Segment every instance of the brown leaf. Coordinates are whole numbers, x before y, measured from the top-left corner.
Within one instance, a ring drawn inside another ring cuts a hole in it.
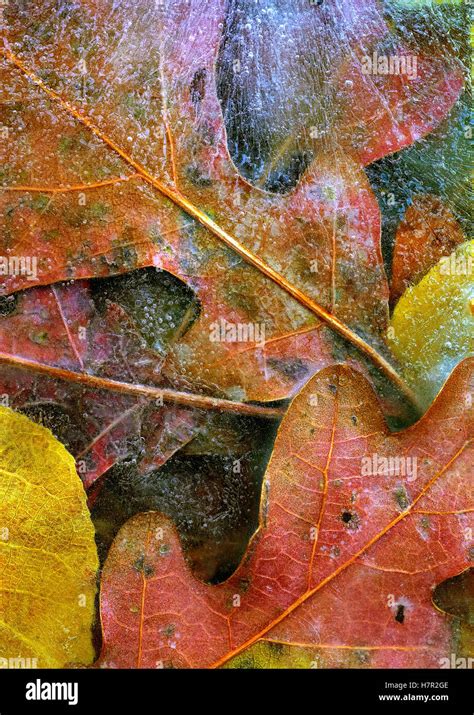
[[[2,144],[5,165],[4,218],[5,254],[26,250],[37,257],[40,283],[113,274],[149,265],[160,266],[189,282],[203,304],[200,319],[174,354],[166,371],[185,388],[219,388],[235,399],[272,400],[292,395],[315,371],[333,362],[334,343],[325,323],[350,340],[396,380],[393,369],[373,350],[381,344],[387,321],[388,292],[380,248],[380,213],[361,164],[408,144],[431,129],[444,116],[462,88],[460,72],[433,58],[420,60],[420,78],[412,84],[399,77],[378,77],[376,93],[371,79],[358,74],[350,121],[342,121],[343,139],[324,148],[294,191],[282,198],[254,188],[239,176],[228,154],[220,104],[216,97],[214,71],[224,12],[222,0],[203,13],[201,2],[150,5],[146,2],[81,2],[59,16],[52,0],[38,6],[6,8],[7,44],[2,53],[3,123],[12,139]],[[323,66],[335,62],[335,84],[327,99],[342,95],[336,116],[343,116],[352,97],[343,69],[366,44],[391,36],[374,2],[358,15],[348,6],[322,10],[348,41],[327,44]],[[223,324],[264,327],[265,341],[208,340],[214,326]],[[8,291],[29,285],[23,274],[9,279]],[[426,87],[441,87],[443,100],[425,97]],[[305,21],[321,26],[321,19],[305,6]],[[57,36],[74,37],[74,43],[57,43]],[[376,99],[387,92],[389,105]]]
[[[421,195],[415,197],[397,231],[393,257],[391,287],[391,303],[394,304],[409,286],[416,285],[430,269],[444,256],[448,256],[455,250],[456,246],[465,240],[461,228],[449,208],[445,206],[440,198],[429,195]]]

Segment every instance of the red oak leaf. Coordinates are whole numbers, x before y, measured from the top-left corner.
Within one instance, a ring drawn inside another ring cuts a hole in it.
[[[240,177],[229,156],[221,108],[217,99],[214,74],[224,16],[224,1],[216,0],[204,10],[200,1],[159,3],[81,1],[69,12],[57,15],[47,2],[25,8],[13,2],[5,9],[6,39],[2,54],[3,125],[8,128],[10,140],[1,144],[5,176],[2,207],[5,257],[35,256],[39,283],[120,273],[144,266],[160,266],[185,280],[196,292],[202,306],[200,318],[176,348],[164,369],[177,385],[222,391],[239,399],[272,400],[293,394],[313,373],[342,355],[325,323],[373,356],[370,346],[380,346],[387,321],[388,292],[380,248],[380,212],[360,164],[401,148],[425,134],[449,111],[463,83],[460,70],[435,57],[419,58],[417,79],[388,75],[371,78],[361,74],[360,57],[390,35],[376,4],[350,1],[331,3],[320,16],[299,2],[291,19],[305,30],[309,28],[332,78],[321,108],[335,117],[330,142],[321,144],[315,159],[294,191],[282,198],[254,187]],[[209,335],[221,323],[264,327],[265,341],[211,341]],[[8,292],[31,284],[18,271],[5,282]]]
[[[323,666],[436,667],[452,651],[450,619],[431,604],[434,586],[468,567],[472,556],[473,501],[472,460],[472,418],[473,360],[459,365],[426,415],[408,430],[392,434],[388,431],[370,384],[358,373],[342,365],[319,372],[296,397],[282,422],[264,480],[259,526],[235,575],[216,587],[195,580],[185,562],[175,529],[165,517],[153,511],[133,517],[118,534],[104,566],[101,589],[102,653],[99,663],[104,667],[217,667],[247,653],[253,665],[265,663],[262,652],[268,642],[311,652],[311,661]]]

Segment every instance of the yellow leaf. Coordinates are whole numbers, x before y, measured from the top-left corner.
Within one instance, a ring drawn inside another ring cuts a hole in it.
[[[59,668],[73,663],[86,665],[93,662],[94,654],[91,636],[98,563],[93,527],[87,507],[84,489],[75,469],[74,459],[50,431],[32,422],[24,416],[4,407],[0,407],[0,667],[20,667]]]
[[[406,380],[415,389],[427,407],[431,402],[452,370],[462,359],[473,354],[474,319],[473,310],[474,288],[473,268],[474,262],[474,240],[461,244],[450,256],[442,258],[417,285],[407,289],[395,308],[388,333],[388,341],[393,353],[400,363]]]

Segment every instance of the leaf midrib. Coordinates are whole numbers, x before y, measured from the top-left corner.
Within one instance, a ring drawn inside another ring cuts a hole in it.
[[[248,640],[223,656],[208,667],[212,669],[218,668],[260,640],[266,634],[322,588],[350,566],[365,552],[402,520],[412,513],[414,507],[444,473],[460,456],[472,440],[467,440],[444,466],[431,478],[406,510],[401,513],[368,541],[361,549],[313,588],[307,590],[277,617]]]

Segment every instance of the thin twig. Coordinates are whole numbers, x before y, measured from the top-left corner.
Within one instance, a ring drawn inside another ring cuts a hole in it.
[[[62,193],[93,190],[94,189],[125,182],[141,176],[136,172],[127,176],[113,178],[88,184],[69,185],[53,187],[49,186],[32,186],[28,185],[6,186],[0,185],[0,191],[31,193]]]
[[[165,403],[177,404],[193,408],[230,412],[273,419],[281,419],[285,413],[284,409],[267,407],[207,396],[139,384],[131,384],[85,373],[81,373],[37,362],[29,359],[0,352],[0,363],[6,364],[16,368],[25,369],[46,375],[50,377],[76,383],[91,388],[107,390],[138,397],[145,397],[151,400],[161,400]]]

